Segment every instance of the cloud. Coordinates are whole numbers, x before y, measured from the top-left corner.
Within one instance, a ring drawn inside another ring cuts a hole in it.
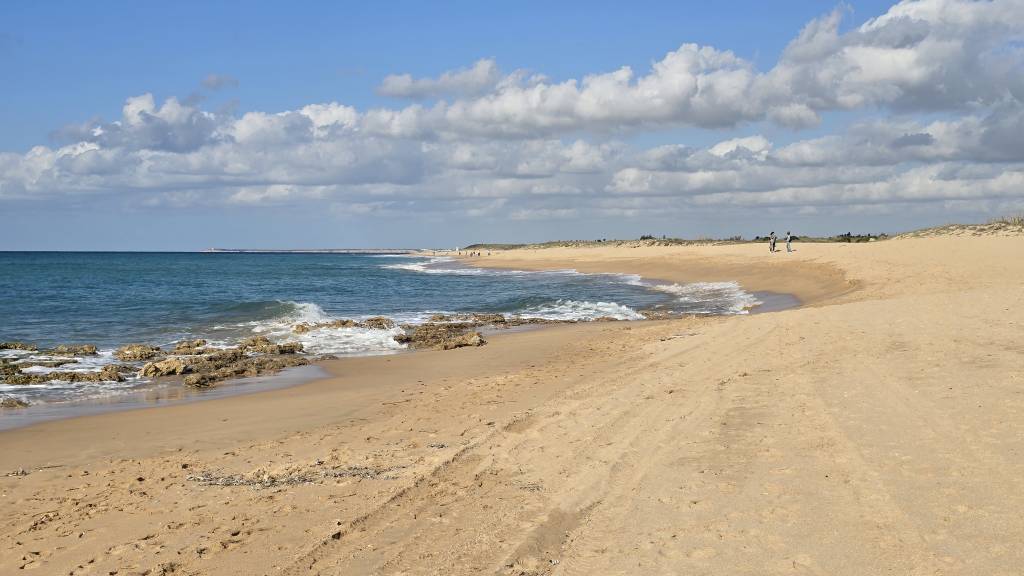
[[[480,59],[470,68],[454,71],[446,72],[437,78],[425,78],[415,79],[408,74],[386,76],[377,90],[379,94],[392,97],[419,99],[450,95],[476,95],[492,89],[502,78],[496,63],[493,59]]]
[[[941,209],[1008,205],[1024,196],[1024,92],[1022,82],[1024,2],[1003,0],[979,3],[948,0],[903,2],[853,30],[840,32],[841,9],[806,24],[767,71],[725,49],[686,43],[657,60],[642,74],[628,67],[557,81],[522,71],[503,74],[490,58],[430,79],[403,74],[386,77],[378,90],[382,95],[419,100],[396,107],[360,109],[337,102],[313,103],[286,111],[204,110],[197,100],[158,99],[147,93],[127,98],[117,120],[94,119],[57,130],[55,147],[37,146],[24,153],[0,153],[0,202],[74,196],[116,196],[133,205],[182,207],[191,205],[258,206],[321,204],[342,217],[390,217],[411,213],[499,219],[664,218],[695,211],[786,209],[803,212],[928,203]],[[818,125],[823,117],[845,110],[857,111],[860,122],[804,139],[787,129]],[[660,142],[682,133],[676,143],[644,148],[636,144],[655,132]],[[204,83],[210,90],[235,84],[229,76],[210,75]]]
[[[219,74],[209,73],[202,81],[202,86],[210,90],[219,90],[223,88],[233,88],[238,86],[239,82],[235,77],[224,74]]]

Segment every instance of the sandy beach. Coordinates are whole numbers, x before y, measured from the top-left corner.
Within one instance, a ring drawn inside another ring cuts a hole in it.
[[[764,245],[516,250],[465,260],[475,266],[629,273],[671,282],[739,281],[746,290],[794,294],[805,304],[795,309],[756,315],[567,325],[497,335],[484,347],[325,362],[330,378],[295,387],[207,401],[49,422],[0,433],[0,574],[133,574],[721,574],[1019,574],[1024,557],[1024,310],[1024,237],[983,236],[900,239],[864,244],[796,244],[796,253],[769,254]]]

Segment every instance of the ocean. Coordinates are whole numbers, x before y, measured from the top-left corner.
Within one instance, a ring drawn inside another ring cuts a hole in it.
[[[560,320],[588,321],[604,317],[638,321],[648,309],[684,314],[744,314],[760,303],[764,296],[745,292],[735,283],[664,284],[619,274],[585,274],[570,270],[535,272],[470,268],[451,258],[401,255],[206,253],[153,253],[8,252],[0,254],[0,341],[25,341],[44,349],[60,344],[95,344],[100,352],[58,370],[96,371],[115,361],[112,352],[127,343],[143,343],[166,347],[184,339],[205,338],[213,345],[230,346],[243,338],[261,334],[277,341],[302,341],[308,354],[363,355],[398,353],[406,349],[393,338],[402,331],[349,328],[315,330],[298,336],[291,331],[295,323],[387,316],[399,323],[418,324],[439,313],[481,312]],[[64,403],[136,393],[147,385],[146,379],[130,378],[125,382],[52,382],[18,387],[0,382],[0,395],[38,404]],[[18,362],[49,360],[52,356],[15,350],[0,350],[0,356]],[[44,373],[54,369],[35,367],[26,370]]]

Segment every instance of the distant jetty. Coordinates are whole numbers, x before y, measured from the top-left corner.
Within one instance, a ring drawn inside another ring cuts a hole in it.
[[[204,253],[244,253],[267,254],[355,254],[378,255],[391,255],[410,254],[420,252],[420,249],[367,248],[363,249],[356,248],[350,249],[337,249],[333,248],[327,249],[241,249],[219,248],[209,248],[201,251]]]

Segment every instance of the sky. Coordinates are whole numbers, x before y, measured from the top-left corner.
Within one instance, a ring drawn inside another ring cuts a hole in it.
[[[968,222],[1024,212],[1024,0],[864,2],[497,2],[176,2],[35,2],[12,0],[0,6],[0,250],[191,250],[207,248],[450,247],[477,242],[528,242],[558,239],[633,238],[646,234],[693,238],[761,235],[789,230],[799,235],[894,232],[950,222]]]

